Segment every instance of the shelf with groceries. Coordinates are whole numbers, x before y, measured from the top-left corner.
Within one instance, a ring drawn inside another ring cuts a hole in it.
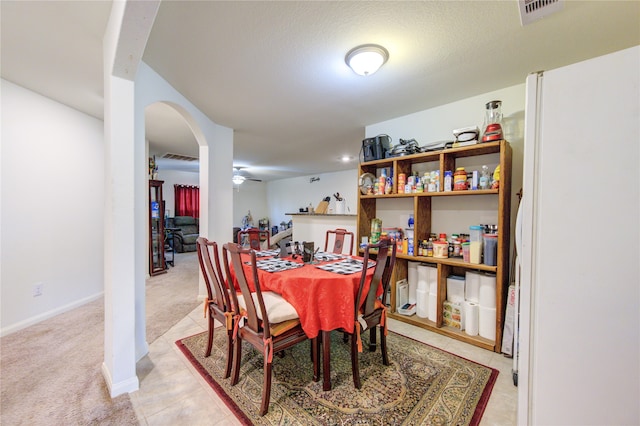
[[[393,238],[398,245],[397,260],[391,284],[389,316],[396,319],[493,351],[500,352],[509,272],[510,213],[511,183],[511,147],[507,141],[502,140],[456,148],[407,155],[360,163],[357,214],[358,242],[365,243],[381,237]],[[455,297],[448,282],[453,279],[463,286],[472,286],[476,275],[492,281],[490,290],[484,290],[492,295],[490,303]],[[435,277],[429,285],[417,279],[413,271],[417,265],[433,270]],[[406,283],[410,300],[401,300],[397,290]],[[463,257],[462,251],[474,243],[474,260]],[[466,323],[451,318],[461,316],[464,309],[471,309]],[[380,233],[375,236],[371,226],[374,221],[380,221]],[[475,258],[483,254],[485,243],[488,244],[487,258]],[[424,246],[428,243],[431,247],[428,256]],[[404,305],[412,306],[410,310],[403,310]]]

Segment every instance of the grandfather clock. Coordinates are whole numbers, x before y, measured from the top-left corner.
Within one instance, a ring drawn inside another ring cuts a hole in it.
[[[162,188],[163,181],[157,180],[149,180],[149,263],[149,273],[151,276],[161,274],[167,272],[164,256],[164,218]]]

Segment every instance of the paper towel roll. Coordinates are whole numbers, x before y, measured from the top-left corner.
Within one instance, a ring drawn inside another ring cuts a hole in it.
[[[418,288],[416,291],[417,302],[416,303],[416,315],[421,318],[427,318],[428,316],[429,307],[428,292],[425,291]]]
[[[428,298],[428,319],[433,322],[436,322],[437,318],[437,295],[435,294],[429,293]]]
[[[493,274],[480,274],[479,299],[479,304],[481,307],[492,308],[496,308],[496,276]]]
[[[468,301],[463,302],[463,307],[465,322],[465,331],[468,335],[473,336],[478,335],[479,329],[479,305],[476,303]]]
[[[460,303],[464,301],[465,297],[465,282],[464,277],[452,275],[447,278],[447,300],[453,303]]]
[[[467,271],[465,275],[465,299],[475,303],[479,303],[480,274],[476,272],[472,271]]]
[[[417,268],[417,274],[418,278],[417,285],[417,290],[421,290],[429,292],[428,279],[428,269],[431,269],[427,265],[423,264],[419,264]]]
[[[437,269],[435,266],[431,266],[427,267],[427,278],[429,290],[429,293],[437,294],[437,284],[438,280]]]
[[[418,278],[418,262],[408,262],[408,273],[409,295],[409,303],[413,304],[416,303],[416,293]]]
[[[490,340],[495,340],[496,336],[496,308],[492,308],[484,307],[481,304],[479,307],[479,335]]]

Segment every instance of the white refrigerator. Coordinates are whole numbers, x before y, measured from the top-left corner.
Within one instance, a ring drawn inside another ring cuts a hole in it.
[[[631,48],[561,68],[530,75],[527,80],[523,179],[519,351],[518,366],[518,425],[608,425],[640,424],[640,106],[640,46]]]

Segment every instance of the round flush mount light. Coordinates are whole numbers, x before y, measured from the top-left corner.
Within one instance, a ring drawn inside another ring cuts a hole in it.
[[[349,51],[345,57],[345,61],[350,68],[357,74],[364,76],[370,75],[376,72],[389,58],[389,53],[384,47],[373,44],[368,44],[364,45],[358,46]]]

